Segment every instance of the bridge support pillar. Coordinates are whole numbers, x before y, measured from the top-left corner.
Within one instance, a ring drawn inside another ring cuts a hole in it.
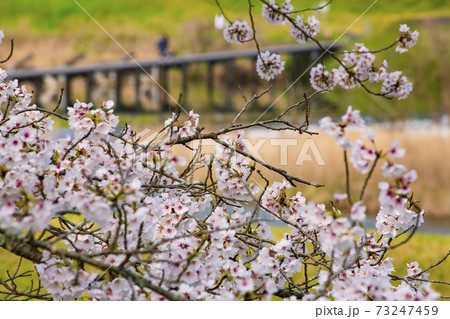
[[[34,94],[34,99],[36,103],[39,103],[40,95],[40,94],[42,91],[42,86],[43,82],[42,78],[37,78],[34,82],[35,91]]]
[[[61,111],[65,112],[66,111],[68,106],[72,106],[73,102],[72,100],[71,89],[71,77],[67,75],[66,75],[64,80],[65,84],[63,99],[61,104],[62,108]]]
[[[183,64],[181,68],[182,74],[182,99],[181,104],[187,106],[188,102],[188,66],[187,64]]]
[[[135,110],[136,112],[140,112],[142,111],[141,94],[141,85],[140,81],[141,69],[137,69],[134,74],[134,78],[135,94]]]
[[[93,73],[88,73],[85,78],[86,80],[86,102],[91,102],[93,97],[93,94],[92,94],[94,87],[93,88],[94,84]]]
[[[226,81],[225,102],[225,111],[229,112],[233,110],[234,109],[233,102],[233,97],[232,93],[233,89],[233,60],[229,60],[225,62],[226,72]]]
[[[115,71],[115,81],[114,100],[116,110],[120,110],[122,107],[121,95],[122,83],[121,72],[117,71],[116,73]]]
[[[160,70],[160,84],[162,88],[161,90],[160,109],[161,112],[166,112],[169,110],[168,95],[169,94],[168,79],[169,68],[167,67],[162,67]]]
[[[151,89],[151,97],[152,103],[154,107],[159,109],[161,108],[160,93],[160,89],[157,84],[156,81],[160,80],[159,79],[160,70],[158,66],[153,66],[150,71],[151,73],[152,80]]]
[[[214,95],[213,97],[214,89],[214,64],[213,62],[209,62],[208,64],[207,73],[207,89],[208,103],[208,107],[211,107],[214,103]]]

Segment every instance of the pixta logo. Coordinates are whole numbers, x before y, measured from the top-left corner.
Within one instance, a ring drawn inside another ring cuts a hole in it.
[[[292,138],[277,137],[273,138],[242,138],[246,148],[246,152],[259,160],[274,165],[285,166],[289,165],[300,166],[307,162],[311,162],[317,165],[322,166],[326,165],[323,157],[314,139],[310,138],[301,139],[297,138]],[[190,143],[193,155],[197,154],[199,148],[201,148],[201,152],[205,154],[214,154],[216,150],[215,146],[218,145],[213,139],[203,139],[201,140],[195,140]],[[149,129],[145,129],[136,135],[137,142],[142,145],[147,145],[152,143],[157,140],[160,144],[164,139],[168,139],[168,136],[164,136],[158,135],[158,132]]]

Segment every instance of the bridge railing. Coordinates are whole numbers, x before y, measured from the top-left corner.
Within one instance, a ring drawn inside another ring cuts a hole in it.
[[[201,64],[206,64],[205,85],[207,92],[208,105],[212,107],[215,105],[214,100],[215,81],[214,68],[221,63],[227,72],[224,83],[220,83],[225,87],[224,102],[227,110],[233,110],[232,92],[237,88],[237,84],[232,82],[231,70],[235,60],[248,59],[255,61],[257,57],[257,51],[253,49],[205,53],[176,57],[168,57],[154,60],[109,62],[86,65],[69,65],[44,69],[31,69],[9,72],[9,79],[17,79],[21,82],[32,82],[36,92],[35,101],[50,105],[52,99],[56,101],[60,89],[64,87],[64,96],[62,108],[73,104],[75,95],[79,96],[80,84],[78,80],[77,93],[73,88],[73,82],[81,78],[84,83],[84,99],[88,101],[99,99],[114,99],[118,111],[126,110],[130,111],[143,112],[142,103],[144,90],[150,98],[156,112],[167,111],[170,104],[176,104],[170,100],[179,94],[171,94],[170,90],[169,75],[170,71],[176,69],[181,72],[181,87],[180,92],[183,98],[183,104],[188,104],[189,90],[189,69],[192,65]],[[266,47],[262,51],[268,50],[280,54],[294,56],[303,56],[307,68],[323,53],[316,45],[285,45],[287,46]],[[132,76],[132,89],[134,98],[133,107],[126,107],[122,97],[125,84],[125,78]],[[339,45],[334,44],[324,44],[332,50],[338,49]]]

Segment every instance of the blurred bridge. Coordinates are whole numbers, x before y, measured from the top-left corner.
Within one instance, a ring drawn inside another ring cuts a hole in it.
[[[93,64],[89,65],[69,65],[45,69],[11,70],[9,74],[9,79],[18,79],[20,83],[31,84],[35,93],[34,102],[44,106],[55,105],[59,97],[60,89],[64,87],[64,94],[61,109],[73,104],[75,100],[100,102],[111,98],[115,103],[117,112],[164,112],[177,103],[173,99],[178,99],[181,94],[181,104],[186,106],[197,105],[197,101],[191,101],[190,91],[202,96],[208,109],[226,111],[233,111],[233,96],[236,96],[243,83],[248,83],[253,93],[264,83],[258,78],[255,68],[257,50],[236,50],[229,51],[195,54],[177,57],[169,57],[156,60],[138,61],[123,61]],[[282,55],[285,60],[291,57],[288,68],[295,78],[304,72],[321,54],[321,50],[315,45],[291,45],[263,48],[262,52],[268,50]],[[203,87],[203,94],[199,94],[199,85]],[[243,62],[247,64],[247,68],[238,65]],[[339,45],[333,45],[330,49],[336,49]],[[303,78],[308,79],[309,71]],[[173,98],[169,97],[165,91],[170,93]],[[216,92],[221,90],[221,96]],[[325,43],[324,47],[330,46]]]

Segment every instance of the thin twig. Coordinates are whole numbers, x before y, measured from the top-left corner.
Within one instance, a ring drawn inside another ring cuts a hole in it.
[[[4,60],[0,61],[0,64],[2,64],[10,60],[10,59],[13,55],[14,47],[14,41],[15,40],[11,39],[10,52],[8,56]]]

